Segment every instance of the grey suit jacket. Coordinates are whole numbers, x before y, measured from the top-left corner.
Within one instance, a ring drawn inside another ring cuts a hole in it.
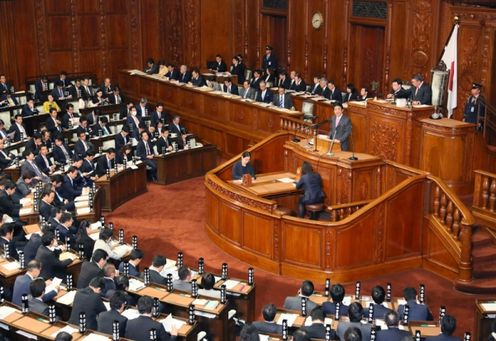
[[[359,322],[339,322],[337,329],[337,335],[339,336],[340,340],[344,340],[344,335],[347,329],[351,327],[356,327],[361,330],[362,336],[362,341],[370,341],[371,325],[369,324],[363,324]]]
[[[254,100],[256,96],[256,91],[252,88],[244,89],[246,88],[241,87],[239,90],[239,95],[243,98],[251,99]]]
[[[292,94],[286,93],[285,92],[283,102],[284,108],[289,109],[292,107],[293,107],[293,103],[291,95]],[[274,94],[273,103],[274,106],[280,107],[280,95],[278,94]]]
[[[293,296],[291,297],[286,297],[284,304],[285,309],[301,311],[301,297],[299,296]],[[312,310],[318,306],[317,304],[309,300],[307,300],[307,315],[309,315]]]
[[[31,297],[28,300],[29,307],[30,311],[48,316],[49,312],[48,311],[48,305],[41,301],[41,300]]]
[[[265,333],[272,334],[282,334],[282,326],[275,323],[276,322],[272,323],[264,321],[256,321],[251,324],[257,329],[258,333],[267,334]]]
[[[191,284],[190,282],[178,279],[178,280],[173,281],[173,288],[176,290],[187,292],[191,292]]]
[[[21,177],[30,171],[36,176],[40,176],[42,181],[46,183],[50,183],[50,179],[46,174],[42,173],[40,169],[38,167],[38,174],[35,170],[35,169],[30,162],[25,161],[22,165],[21,168]]]
[[[349,137],[352,131],[352,125],[351,121],[348,116],[343,114],[341,118],[337,127],[336,126],[336,117],[334,114],[331,119],[331,128],[329,136],[332,140],[334,138],[339,140],[341,143],[341,148],[343,151],[347,151],[350,149],[349,142]]]

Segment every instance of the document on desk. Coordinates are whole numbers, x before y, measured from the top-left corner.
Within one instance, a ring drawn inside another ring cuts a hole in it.
[[[78,257],[74,254],[70,252],[66,251],[67,252],[62,252],[59,257],[60,260],[63,261],[67,259],[70,259],[72,261]]]
[[[298,314],[285,313],[281,313],[281,314],[277,322],[277,324],[282,325],[283,320],[287,320],[288,327],[292,327],[295,321],[298,316]]]
[[[57,289],[60,285],[62,283],[62,279],[55,277],[54,277],[51,282],[50,285],[46,286],[45,290],[45,294],[50,292],[53,291],[57,292],[58,291]]]
[[[70,306],[73,302],[77,291],[75,290],[73,290],[66,293],[66,294],[58,298],[56,301],[57,302],[64,305]]]
[[[196,299],[191,303],[196,306],[198,305],[199,306],[205,306],[208,302],[208,300],[204,299],[196,298],[198,299]]]
[[[57,331],[51,335],[54,339],[57,335],[58,334],[62,332],[65,332],[71,335],[78,332],[78,329],[73,327],[69,325],[67,325]]]
[[[285,178],[281,178],[277,179],[278,182],[287,183],[294,183],[295,181],[294,179],[287,177],[283,177]]]
[[[91,212],[91,208],[89,207],[82,207],[77,209],[77,215],[85,215],[90,213]]]
[[[104,340],[107,341],[111,339],[107,336],[97,334],[93,333],[90,334],[78,340],[95,341],[102,341]]]
[[[177,330],[181,328],[182,326],[186,324],[186,322],[181,320],[176,319],[171,315],[173,314],[170,314],[164,319],[158,321],[163,325],[165,330],[170,334],[173,328]]]
[[[89,195],[82,195],[80,196],[79,196],[75,198],[75,202],[84,202],[82,201],[87,202],[89,199]]]
[[[127,309],[122,313],[122,317],[123,316],[129,319],[129,320],[134,319],[139,317],[140,315],[138,310],[133,308],[129,308],[131,309]]]
[[[138,280],[134,278],[130,278],[129,281],[129,290],[132,291],[139,291],[139,290],[144,288],[145,286],[143,282]]]
[[[230,290],[237,286],[237,285],[241,283],[240,282],[235,280],[227,280],[222,284],[225,285],[227,290]]]
[[[128,254],[132,249],[132,247],[128,245],[124,244],[120,245],[119,245],[113,248],[113,252],[114,252],[121,258]]]
[[[88,206],[88,201],[75,201],[74,206],[77,208],[84,208]]]
[[[1,265],[5,270],[10,271],[16,270],[20,268],[20,266],[19,262],[15,261],[10,262],[2,263]]]
[[[3,320],[11,314],[15,312],[21,312],[17,309],[12,307],[7,306],[4,306],[0,307],[0,320]]]
[[[19,211],[19,215],[22,216],[28,215],[32,213],[34,213],[34,211],[32,207],[28,207],[24,208],[21,208]]]

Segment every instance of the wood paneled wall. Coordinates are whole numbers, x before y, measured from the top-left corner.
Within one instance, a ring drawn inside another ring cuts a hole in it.
[[[116,71],[123,67],[141,68],[147,57],[193,66],[203,66],[218,53],[222,54],[229,65],[232,55],[243,53],[250,68],[260,67],[265,43],[279,48],[275,52],[282,66],[302,72],[308,83],[314,75],[323,74],[336,81],[341,89],[350,81],[359,87],[378,82],[377,94],[388,91],[390,81],[397,77],[408,81],[412,74],[419,72],[429,77],[431,68],[436,64],[453,23],[453,16],[458,15],[461,19],[459,66],[459,110],[463,106],[472,81],[481,81],[485,86],[484,93],[492,103],[496,104],[496,86],[491,81],[496,75],[496,54],[494,50],[496,35],[496,9],[457,6],[446,0],[386,0],[388,12],[386,20],[352,16],[352,0],[290,0],[287,11],[272,12],[262,9],[262,0],[17,0],[13,1],[0,1],[0,14],[3,19],[0,28],[0,72],[6,73],[18,88],[22,86],[26,77],[47,73],[56,73],[63,69],[69,72],[87,71],[94,72],[101,78],[105,76],[116,77]],[[324,15],[324,23],[318,31],[311,26],[311,16],[318,11]],[[461,109],[456,115],[461,118]]]

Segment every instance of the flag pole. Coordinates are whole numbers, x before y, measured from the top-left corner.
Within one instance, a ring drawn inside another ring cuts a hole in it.
[[[439,57],[438,58],[438,66],[441,61],[445,49],[448,44],[451,37],[455,28],[455,26],[460,24],[460,20],[459,16],[455,15],[453,18],[454,22],[450,31],[450,32],[447,37],[442,51],[441,52]]]

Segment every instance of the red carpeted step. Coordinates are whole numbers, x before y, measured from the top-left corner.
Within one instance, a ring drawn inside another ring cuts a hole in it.
[[[496,262],[492,261],[488,261],[490,262],[475,263],[473,266],[473,274],[472,272],[473,277],[478,279],[487,278],[496,278]]]
[[[468,293],[490,295],[496,294],[496,277],[491,279],[477,279],[470,282],[459,282],[455,283],[455,289]]]
[[[486,245],[472,250],[472,258],[474,263],[486,261],[496,260],[496,246],[490,245]]]
[[[493,245],[493,241],[491,235],[483,229],[477,229],[472,235],[472,246],[473,248],[480,247],[488,245]]]

